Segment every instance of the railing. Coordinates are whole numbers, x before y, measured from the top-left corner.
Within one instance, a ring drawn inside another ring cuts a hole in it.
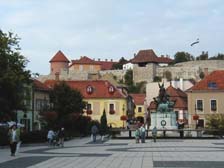
[[[212,137],[210,136],[217,137],[222,137],[224,134],[224,130],[216,129],[210,129],[202,128],[196,129],[187,128],[183,129],[157,129],[157,134],[161,136],[159,137],[172,137],[174,136],[169,136],[168,132],[179,133],[179,136],[175,136],[178,137],[184,138],[189,137]],[[129,132],[128,136],[125,136],[131,138],[132,136],[132,132],[136,130],[137,129],[131,129],[117,128],[113,128],[112,130],[111,128],[111,132],[115,137],[116,135],[116,133],[123,132]],[[146,130],[146,134],[148,138],[151,135],[152,129],[148,129],[150,130]],[[195,135],[192,135],[193,134]]]

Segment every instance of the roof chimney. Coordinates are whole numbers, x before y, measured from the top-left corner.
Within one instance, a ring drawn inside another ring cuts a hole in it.
[[[111,62],[113,62],[113,59],[111,59]]]
[[[210,73],[208,73],[208,68],[204,68],[204,76],[206,76]]]
[[[108,60],[109,59],[105,59],[106,63]]]
[[[136,57],[136,53],[134,53],[134,57]]]
[[[98,61],[100,61],[100,58],[98,58]]]

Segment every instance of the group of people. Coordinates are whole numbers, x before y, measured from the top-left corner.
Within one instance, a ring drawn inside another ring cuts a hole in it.
[[[47,137],[49,145],[50,146],[55,146],[53,147],[58,146],[64,147],[64,142],[65,134],[63,126],[62,128],[59,128],[61,129],[57,131],[53,131],[51,128],[48,132]]]
[[[142,125],[136,129],[135,134],[136,143],[142,142],[140,143],[145,143],[146,131],[144,124]],[[152,137],[154,141],[155,142],[156,142],[157,134],[157,129],[155,126],[152,130]]]

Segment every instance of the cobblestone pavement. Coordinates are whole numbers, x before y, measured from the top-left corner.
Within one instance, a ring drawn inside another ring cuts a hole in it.
[[[184,168],[224,168],[224,139],[216,140],[195,140],[167,139],[160,139],[155,143],[150,140],[146,140],[146,143],[142,144],[135,144],[134,140],[109,140],[103,143],[98,140],[98,142],[94,144],[89,142],[91,138],[83,138],[81,139],[76,139],[66,142],[64,148],[55,147],[55,148],[46,146],[48,145],[22,147],[16,157],[9,156],[9,148],[0,149],[0,168],[78,168],[153,168],[173,167]]]

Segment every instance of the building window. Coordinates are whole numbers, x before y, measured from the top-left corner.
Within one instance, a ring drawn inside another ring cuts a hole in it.
[[[92,104],[88,103],[86,108],[87,112],[86,110],[87,114],[88,115],[92,114]]]
[[[211,110],[212,111],[217,111],[217,101],[215,100],[211,100],[210,104]]]
[[[214,82],[209,82],[208,84],[208,88],[215,89],[217,88],[217,84]]]
[[[142,107],[138,107],[138,112],[142,112]]]
[[[88,103],[87,106],[87,110],[92,110],[92,105]]]
[[[36,99],[36,110],[38,111],[42,111],[47,109],[48,101],[49,100],[43,99]]]
[[[114,104],[109,104],[109,112],[110,114],[114,114],[115,112]]]
[[[197,100],[196,103],[196,109],[200,111],[203,111],[203,101],[201,100]]]

